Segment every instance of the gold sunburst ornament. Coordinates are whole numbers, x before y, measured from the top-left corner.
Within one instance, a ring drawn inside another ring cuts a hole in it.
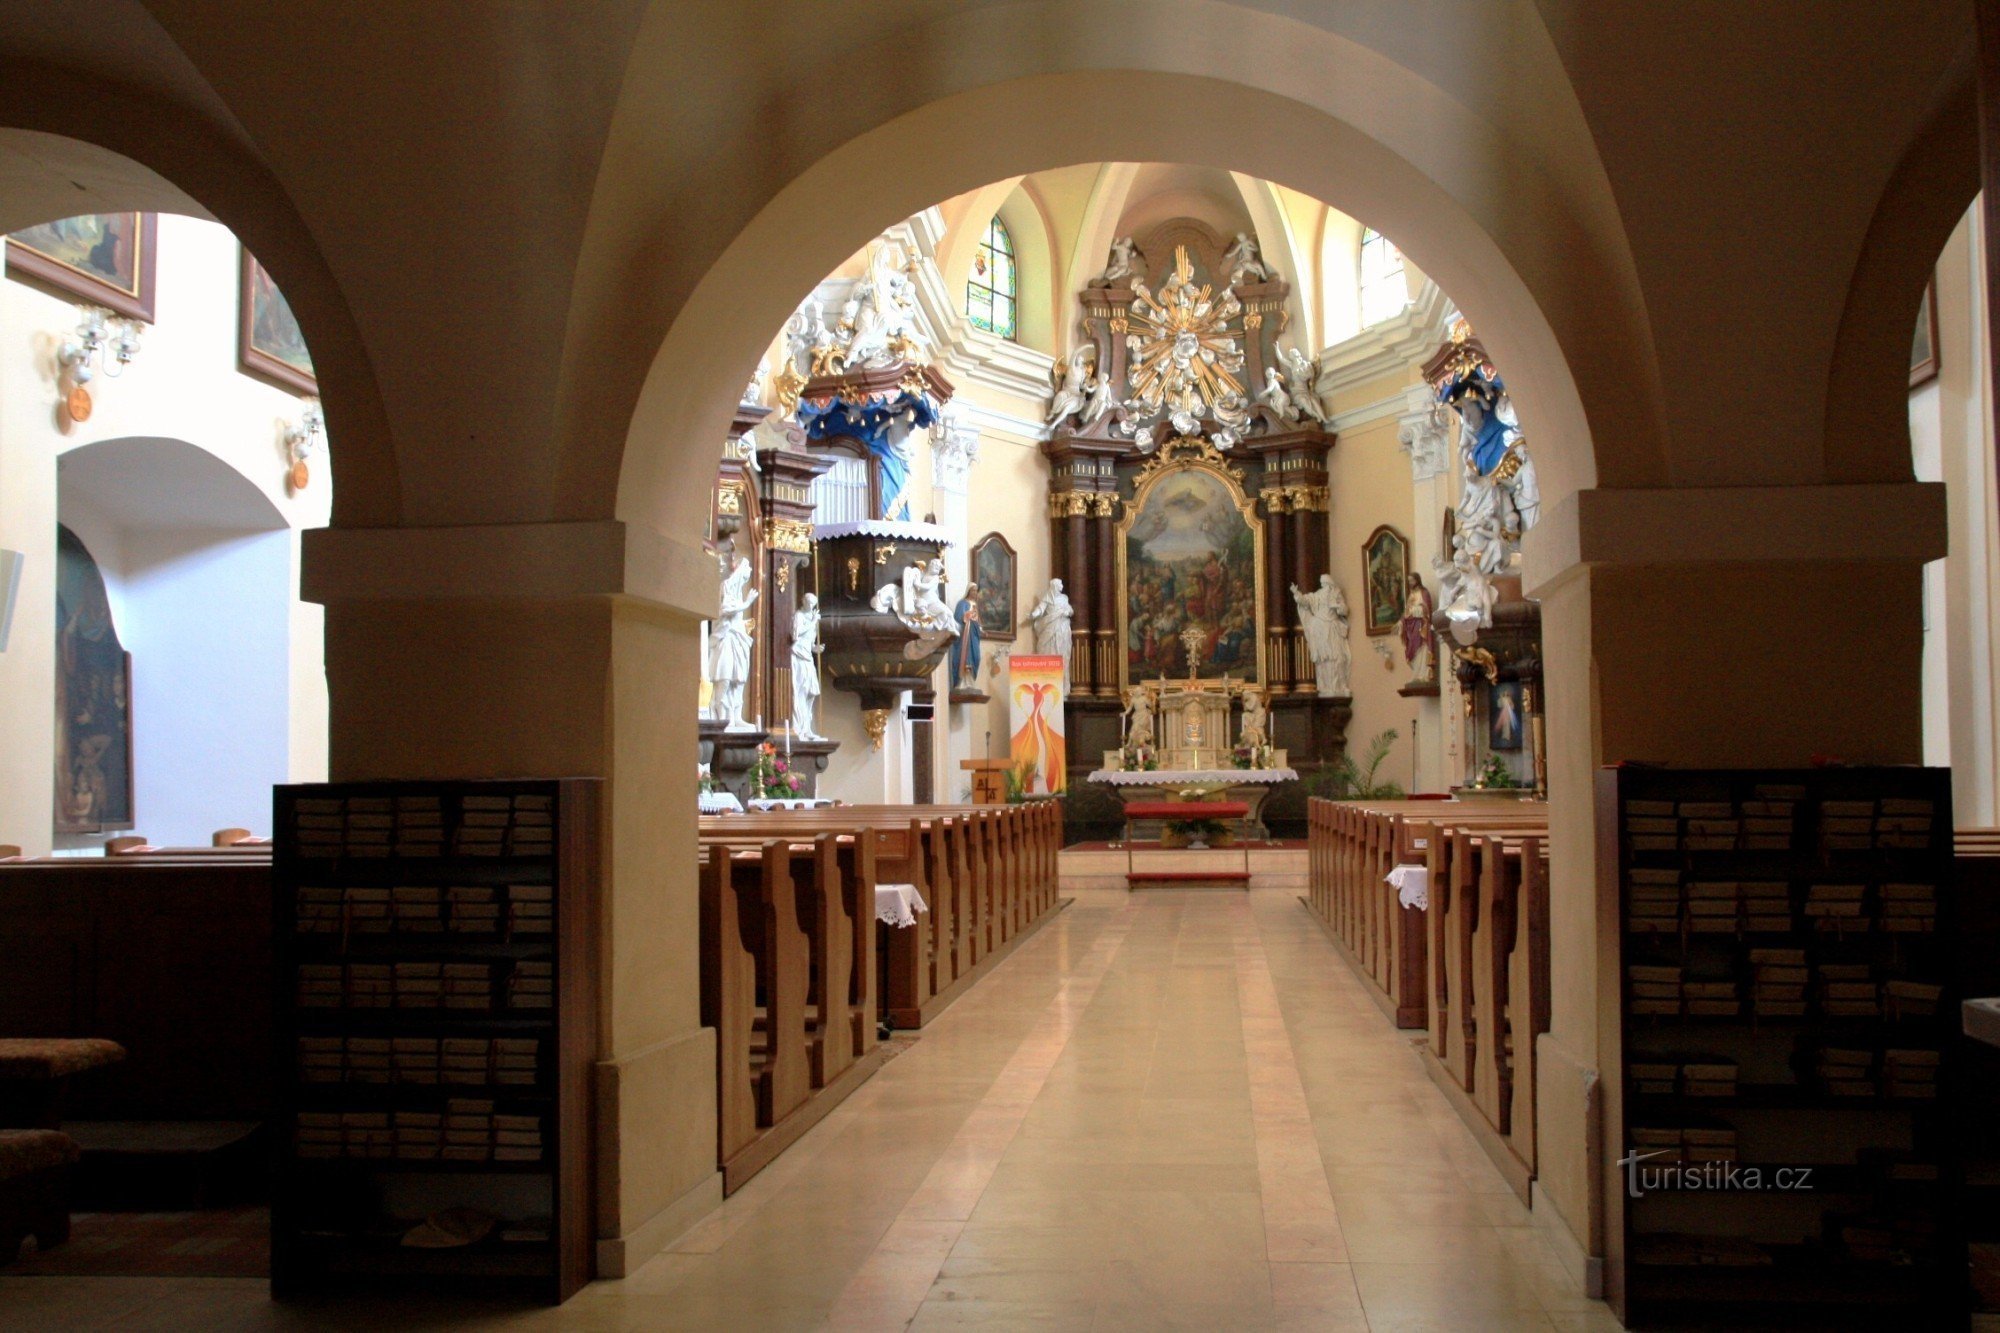
[[[1226,288],[1217,296],[1213,284],[1193,285],[1194,268],[1184,245],[1175,247],[1175,265],[1157,295],[1136,282],[1127,337],[1130,365],[1128,377],[1136,402],[1153,411],[1202,416],[1225,398],[1241,398],[1245,391],[1237,376],[1244,368],[1244,356],[1229,325],[1243,310],[1234,293]]]

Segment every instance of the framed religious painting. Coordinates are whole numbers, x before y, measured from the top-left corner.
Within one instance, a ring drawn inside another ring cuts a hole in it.
[[[1003,642],[1014,642],[1017,636],[1017,616],[1018,555],[1003,535],[993,532],[980,539],[971,549],[969,564],[971,581],[979,587],[976,601],[979,611],[982,639]]]
[[[85,214],[27,228],[7,236],[7,274],[111,310],[114,314],[149,322],[154,321],[157,242],[157,216],[151,213],[130,212],[107,214]]]
[[[1367,635],[1385,636],[1397,633],[1408,593],[1409,547],[1407,540],[1389,525],[1381,525],[1373,532],[1363,547],[1363,577],[1364,621]]]
[[[1158,458],[1140,476],[1132,500],[1126,505],[1115,559],[1124,602],[1122,684],[1163,677],[1258,682],[1264,678],[1264,530],[1230,463],[1203,442],[1206,452],[1195,458]]]
[[[317,394],[318,388],[312,361],[299,325],[285,297],[263,267],[244,249],[241,256],[239,332],[239,367],[245,372],[300,394]]]
[[[1921,299],[1914,336],[1909,383],[1911,388],[1915,388],[1937,377],[1939,373],[1939,338],[1936,293],[1936,278],[1933,270]]]
[[[134,797],[130,654],[122,648],[102,574],[90,551],[68,527],[57,524],[56,617],[54,828],[57,833],[100,833],[134,827]]]
[[[1488,749],[1495,751],[1518,751],[1522,749],[1526,725],[1523,688],[1519,680],[1496,682],[1490,689],[1488,717]]]

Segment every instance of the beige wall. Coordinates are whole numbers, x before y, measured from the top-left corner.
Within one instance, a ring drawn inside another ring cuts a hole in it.
[[[130,366],[115,379],[100,373],[89,386],[96,406],[88,422],[73,424],[60,414],[57,351],[80,319],[74,300],[18,280],[0,280],[0,546],[27,553],[10,646],[0,660],[0,842],[18,843],[34,855],[52,846],[55,647],[54,548],[62,455],[94,443],[135,438],[174,439],[204,450],[257,488],[295,534],[326,523],[332,502],[333,472],[324,439],[308,488],[294,495],[287,488],[284,431],[300,421],[299,397],[237,371],[238,241],[213,222],[169,214],[158,218],[157,322],[142,329],[142,349]],[[293,559],[288,681],[278,683],[290,699],[289,777],[299,782],[324,777],[327,751],[327,705],[320,608],[297,600],[299,566]],[[218,825],[238,822],[268,833],[268,807],[218,814]],[[215,607],[218,632],[226,632],[228,607]]]

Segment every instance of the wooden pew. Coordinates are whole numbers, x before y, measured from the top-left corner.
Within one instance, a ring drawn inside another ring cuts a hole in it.
[[[700,821],[701,837],[798,837],[819,830],[873,838],[879,882],[913,884],[930,908],[914,929],[885,931],[883,1003],[886,1017],[898,1028],[920,1028],[1036,929],[1059,907],[1057,867],[1062,835],[1060,805],[1051,801],[1009,806],[847,806],[745,815],[707,816]]]
[[[701,868],[702,1019],[717,1032],[718,1156],[726,1193],[738,1188],[842,1100],[881,1063],[875,1052],[874,881],[870,840],[820,832],[805,838],[703,838]]]

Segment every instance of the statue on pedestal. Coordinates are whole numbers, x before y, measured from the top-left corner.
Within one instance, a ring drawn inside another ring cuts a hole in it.
[[[727,731],[741,732],[754,730],[750,722],[743,717],[744,696],[752,669],[754,632],[749,616],[759,591],[749,586],[752,572],[749,560],[740,556],[722,581],[719,610],[711,631],[711,678],[714,686],[710,713],[711,719],[725,722]]]
[[[1041,654],[1060,656],[1063,661],[1063,688],[1067,694],[1071,677],[1072,630],[1073,610],[1070,600],[1064,593],[1062,579],[1051,579],[1047,588],[1037,601],[1025,622],[1035,631],[1037,648]]]
[[[1138,251],[1133,236],[1115,238],[1110,248],[1106,268],[1088,284],[1093,287],[1112,287],[1129,286],[1133,279],[1140,277],[1143,261]]]
[[[982,629],[977,599],[979,589],[977,583],[968,583],[961,597],[954,606],[953,615],[958,628],[958,638],[950,653],[950,689],[955,692],[963,688],[976,688],[981,667]]]
[[[1286,391],[1290,403],[1296,415],[1324,425],[1326,418],[1316,390],[1319,367],[1317,360],[1308,356],[1298,346],[1279,350],[1279,359],[1284,362]]]
[[[1129,752],[1138,747],[1150,748],[1154,745],[1156,728],[1153,701],[1147,690],[1142,686],[1135,686],[1127,691],[1127,721],[1125,739],[1125,749]]]
[[[791,652],[792,705],[790,731],[793,738],[806,741],[818,741],[826,739],[816,731],[816,707],[821,694],[821,685],[817,656],[822,651],[819,641],[820,610],[817,596],[809,592],[803,595],[793,618]]]
[[[1329,574],[1322,574],[1318,588],[1308,594],[1293,584],[1290,589],[1296,604],[1308,651],[1315,667],[1317,695],[1323,698],[1351,696],[1351,650],[1348,643],[1349,609],[1344,595]]]
[[[1431,595],[1418,574],[1408,574],[1409,590],[1400,629],[1407,665],[1412,669],[1414,683],[1428,684],[1433,682],[1436,662],[1436,636],[1433,622],[1434,606]]]
[[[1269,710],[1262,690],[1248,687],[1243,694],[1242,719],[1239,735],[1239,745],[1250,749],[1254,755],[1259,754],[1269,745]]]

